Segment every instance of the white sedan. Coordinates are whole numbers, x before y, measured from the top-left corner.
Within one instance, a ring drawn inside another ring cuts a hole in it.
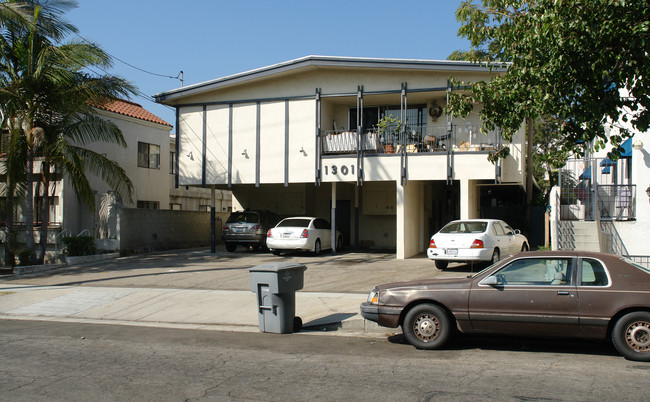
[[[514,230],[504,221],[492,219],[470,219],[466,220],[458,220],[450,222],[437,233],[431,237],[427,254],[428,258],[434,260],[437,268],[445,269],[449,262],[465,262],[486,261],[492,264],[498,261],[502,257],[522,251],[527,251],[529,247],[526,237],[518,230]]]
[[[317,255],[324,249],[331,249],[331,227],[328,221],[321,218],[309,217],[291,217],[280,221],[275,227],[268,230],[266,242],[268,249],[278,256],[281,251],[301,250],[310,251]],[[336,231],[336,250],[342,249],[342,237],[340,232]]]

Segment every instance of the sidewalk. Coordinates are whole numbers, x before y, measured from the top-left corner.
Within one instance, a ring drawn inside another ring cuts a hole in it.
[[[33,286],[0,284],[0,319],[48,320],[178,328],[255,332],[259,331],[255,294],[250,291],[141,288],[86,287],[72,286]],[[376,336],[391,333],[391,329],[381,328],[374,323],[364,320],[359,313],[359,304],[365,300],[366,295],[358,294],[300,292],[296,292],[296,315],[303,319],[303,332],[310,333],[316,332],[349,336],[369,335]]]
[[[347,252],[334,255],[312,256],[306,253],[295,253],[278,257],[269,253],[241,250],[231,254],[221,247],[214,253],[201,249],[166,251],[61,267],[42,272],[0,276],[0,319],[52,320],[182,328],[209,329],[233,331],[259,331],[256,296],[250,289],[249,268],[271,262],[301,263],[306,266],[304,288],[296,293],[296,313],[303,321],[303,333],[336,334],[348,336],[385,336],[402,330],[378,327],[374,322],[367,322],[361,317],[359,307],[372,287],[377,284],[426,278],[464,276],[471,272],[471,267],[457,265],[440,272],[425,256],[396,261],[394,254],[378,252]]]

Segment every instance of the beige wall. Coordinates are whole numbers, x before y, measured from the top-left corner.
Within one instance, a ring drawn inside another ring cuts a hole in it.
[[[134,185],[134,193],[132,202],[123,199],[124,206],[135,207],[138,201],[149,201],[158,202],[161,209],[168,209],[170,200],[169,195],[170,137],[170,127],[108,112],[100,111],[101,115],[116,124],[123,134],[128,147],[124,148],[116,144],[102,143],[92,143],[84,146],[89,149],[106,155],[108,159],[115,161],[124,169]],[[70,229],[75,235],[85,229],[89,230],[93,235],[97,225],[97,215],[79,202],[69,180],[64,179],[62,203],[63,219],[63,228]],[[160,146],[160,165],[158,169],[153,169],[138,167],[138,142],[143,142]],[[112,189],[100,178],[92,174],[87,174],[91,186],[96,193],[96,202],[98,206],[102,196]]]

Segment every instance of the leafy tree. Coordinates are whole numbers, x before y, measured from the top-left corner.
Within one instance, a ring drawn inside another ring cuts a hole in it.
[[[132,184],[121,168],[101,155],[79,147],[93,141],[109,141],[126,145],[119,129],[98,117],[92,107],[134,92],[134,88],[124,80],[110,75],[95,77],[84,72],[95,66],[105,68],[111,65],[110,57],[96,44],[85,42],[72,42],[61,44],[66,35],[77,32],[76,28],[63,20],[63,13],[77,6],[76,0],[55,0],[43,1],[33,0],[21,2],[5,1],[17,4],[30,13],[28,21],[7,21],[0,36],[0,103],[9,131],[20,133],[25,142],[25,210],[27,247],[31,252],[31,259],[35,261],[35,247],[33,237],[33,184],[40,181],[34,177],[35,154],[40,156],[43,200],[41,231],[41,250],[37,262],[43,263],[47,230],[48,200],[51,168],[56,165],[67,173],[80,199],[94,209],[94,197],[86,176],[86,169],[99,174],[119,192],[129,197],[132,190]]]
[[[650,76],[650,6],[644,1],[605,0],[484,0],[478,5],[471,0],[463,2],[455,14],[461,23],[460,35],[470,40],[474,54],[485,56],[492,62],[509,62],[507,73],[496,77],[489,82],[464,83],[466,90],[452,93],[450,109],[458,116],[471,112],[474,102],[484,105],[479,113],[486,129],[501,127],[507,140],[522,126],[526,119],[534,120],[542,116],[551,116],[557,121],[558,134],[566,140],[558,144],[564,152],[583,153],[591,144],[597,150],[611,144],[610,157],[616,158],[621,150],[620,143],[633,134],[626,127],[619,127],[619,135],[607,136],[602,123],[628,122],[634,130],[647,131],[650,124],[650,81],[644,78]],[[532,121],[527,130],[532,135]]]

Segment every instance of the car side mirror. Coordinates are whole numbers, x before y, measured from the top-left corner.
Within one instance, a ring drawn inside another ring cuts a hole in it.
[[[514,231],[515,235],[521,234],[521,231],[519,229],[515,229]]]
[[[489,276],[482,281],[481,284],[491,286],[498,286],[499,284],[499,283],[496,276]]]

